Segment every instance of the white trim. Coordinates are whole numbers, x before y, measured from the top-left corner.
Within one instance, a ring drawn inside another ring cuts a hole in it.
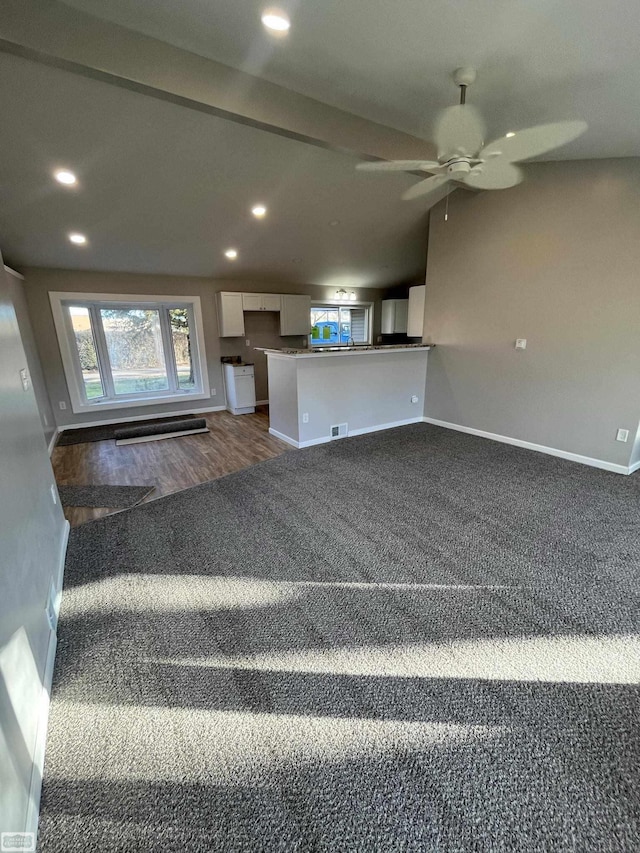
[[[597,468],[625,475],[631,473],[631,469],[627,466],[589,457],[563,450],[533,443],[519,439],[492,433],[485,431],[424,416],[423,421],[441,427],[454,430],[527,449]]]
[[[51,457],[61,430],[57,427],[56,427],[48,445],[48,453],[49,457]]]
[[[299,449],[300,445],[299,442],[280,432],[270,427],[269,430],[269,434],[294,447]]]
[[[269,404],[269,400],[267,399],[263,399],[265,400],[256,400],[256,401],[255,405],[258,406],[263,405],[267,405]]]
[[[25,277],[24,276],[5,264],[4,266],[4,270],[9,274],[17,278],[22,281],[25,281]]]
[[[65,519],[60,546],[58,569],[58,576],[56,579],[56,600],[55,604],[56,610],[56,623],[59,616],[60,605],[61,601],[66,554],[70,530],[70,523]]]
[[[67,424],[60,424],[58,428],[60,432],[67,430],[86,428],[94,426],[102,426],[121,423],[127,423],[142,420],[150,420],[158,418],[192,414],[202,414],[226,410],[226,406],[219,406],[213,407],[209,406],[202,408],[192,408],[181,410],[127,417],[104,419],[86,422]]]
[[[349,430],[348,436],[356,436],[408,425],[423,422],[423,416],[416,416],[416,417],[388,423],[371,427]]]
[[[640,469],[640,459],[639,461],[629,466],[628,470],[628,474],[632,474],[639,469]]]
[[[29,790],[29,798],[24,831],[33,833],[37,837],[43,775],[50,703],[50,698],[57,643],[57,634],[51,630],[49,637],[45,667],[43,679],[34,750],[32,761],[32,769]]]
[[[351,430],[350,429],[346,437],[352,437],[390,429],[416,423],[420,423],[424,420],[422,416],[418,416],[413,418]],[[305,441],[299,442],[269,427],[269,433],[289,444],[297,448],[304,448],[341,440],[330,436],[321,437]]]
[[[118,294],[63,292],[50,291],[49,296],[54,323],[72,410],[76,414],[87,412],[156,405],[181,401],[209,399],[210,395],[201,300],[199,296],[183,296],[139,294]],[[133,398],[90,403],[86,401],[76,353],[74,353],[67,312],[63,308],[67,301],[147,304],[152,305],[165,304],[190,305],[192,309],[196,334],[195,339],[196,360],[202,390],[198,393],[178,392]]]
[[[42,783],[43,775],[51,691],[57,643],[57,634],[54,630],[50,631],[43,679],[34,750],[32,761],[32,768],[29,791],[29,799],[25,824],[25,832],[32,832],[37,835]],[[58,557],[58,567],[56,581],[56,598],[54,604],[56,611],[56,621],[59,614],[61,598],[64,569],[70,526],[69,522],[65,520],[63,526]]]
[[[197,428],[199,429],[187,430],[135,437],[115,440],[116,446],[119,446],[161,440],[171,438],[210,432],[209,428]]]

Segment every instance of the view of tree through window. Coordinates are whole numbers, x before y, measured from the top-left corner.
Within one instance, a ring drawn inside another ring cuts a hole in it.
[[[197,385],[192,354],[190,308],[178,306],[98,305],[67,305],[69,312],[86,399],[90,401],[114,397],[126,397],[174,391],[196,391]]]
[[[104,395],[104,391],[98,367],[98,358],[88,308],[75,306],[70,309],[70,315],[75,337],[86,395],[88,399],[100,398]]]

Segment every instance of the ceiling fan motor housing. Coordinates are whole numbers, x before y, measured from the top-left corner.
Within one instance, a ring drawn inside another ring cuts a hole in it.
[[[461,177],[467,174],[471,171],[470,162],[466,159],[453,160],[447,164],[447,172],[452,176]]]

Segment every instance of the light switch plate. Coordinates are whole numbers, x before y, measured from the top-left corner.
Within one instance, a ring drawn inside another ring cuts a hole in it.
[[[22,384],[23,389],[25,392],[29,390],[30,384],[29,375],[27,370],[28,369],[24,368],[20,370],[20,376]]]
[[[527,339],[517,339],[515,343],[515,348],[523,350],[526,349],[527,345]]]
[[[629,433],[628,429],[617,429],[616,440],[622,442],[627,442]]]

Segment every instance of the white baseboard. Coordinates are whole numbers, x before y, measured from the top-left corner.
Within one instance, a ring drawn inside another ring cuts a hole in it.
[[[50,632],[41,694],[40,707],[38,711],[38,718],[29,793],[29,801],[26,819],[25,832],[32,832],[37,837],[43,775],[50,703],[50,698],[53,676],[57,643],[57,636],[54,630]]]
[[[348,436],[355,436],[380,431],[382,431],[411,424],[423,422],[423,417],[421,416],[411,418],[397,421],[371,427],[349,430]]]
[[[223,405],[214,407],[210,406],[199,408],[191,408],[187,410],[182,410],[143,415],[123,417],[86,422],[67,424],[58,424],[59,431],[76,429],[139,421],[157,419],[182,415],[195,414],[203,414],[211,412],[224,411],[227,407]]]
[[[263,400],[257,400],[255,404],[256,406],[267,405],[269,404],[269,400],[267,399]]]
[[[32,832],[37,837],[42,781],[44,770],[45,751],[47,735],[51,688],[52,684],[57,644],[57,633],[52,629],[49,635],[38,717],[29,792],[29,801],[26,819],[25,832]],[[64,570],[70,527],[69,521],[64,521],[58,555],[58,565],[56,581],[56,625],[59,614],[61,599]]]
[[[349,430],[347,437],[357,436],[390,429],[411,424],[423,422],[423,416],[418,416],[413,418],[368,427]],[[276,437],[297,448],[304,448],[341,440],[341,439],[328,436],[321,437],[305,441],[299,442],[271,428],[270,427],[269,432]]]
[[[554,448],[533,443],[519,439],[492,433],[485,431],[428,417],[424,417],[422,421],[438,426],[508,444],[561,458],[605,470],[626,475],[632,472],[628,466],[609,462]]]
[[[57,605],[56,619],[58,618],[59,612],[59,606],[61,599],[64,571],[68,542],[70,531],[70,523],[65,519],[60,545],[58,563],[58,575],[56,579]]]
[[[299,448],[300,446],[299,442],[280,432],[270,427],[268,432],[275,437],[296,448]]]
[[[633,464],[634,465],[629,466],[628,471],[629,474],[632,474],[639,469],[640,469],[640,461],[637,462]]]
[[[50,458],[56,445],[57,440],[60,434],[60,428],[56,428],[50,441],[48,445],[48,452]]]

